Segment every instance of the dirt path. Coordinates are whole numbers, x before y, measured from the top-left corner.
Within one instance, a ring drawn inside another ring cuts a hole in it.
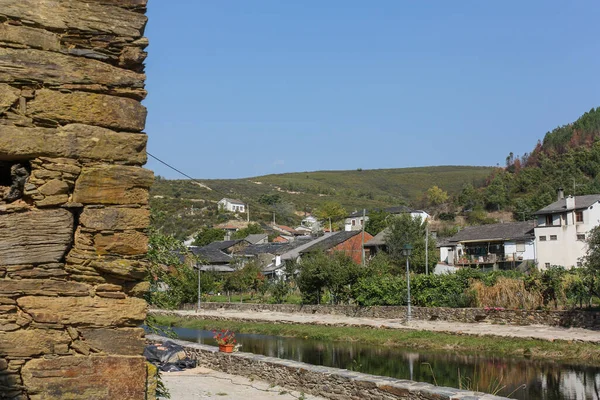
[[[239,376],[231,375],[200,367],[179,372],[162,373],[161,377],[169,391],[172,400],[192,400],[205,399],[238,400],[265,399],[291,400],[295,399],[320,400],[324,398],[308,395],[303,395],[299,392],[293,391],[277,386],[271,386],[268,382],[253,380]]]
[[[223,310],[179,311],[172,311],[150,310],[157,314],[164,313],[186,317],[196,317],[205,319],[234,320],[257,322],[268,322],[294,324],[307,324],[341,326],[355,326],[382,327],[394,329],[403,329],[422,330],[457,334],[480,335],[489,335],[507,337],[540,339],[552,341],[557,340],[600,343],[600,331],[596,331],[579,328],[567,328],[538,325],[520,326],[491,324],[487,323],[464,323],[440,321],[427,321],[413,320],[409,325],[405,324],[404,320],[392,319],[350,317],[341,315],[319,314],[285,313],[266,311],[238,311],[221,309]]]

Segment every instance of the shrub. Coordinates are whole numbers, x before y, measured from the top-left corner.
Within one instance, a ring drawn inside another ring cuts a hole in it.
[[[475,295],[476,305],[479,307],[500,307],[514,309],[539,309],[543,304],[543,298],[539,291],[535,290],[527,290],[523,279],[518,279],[502,277],[498,277],[495,283],[489,286],[482,281],[474,281],[471,286]]]

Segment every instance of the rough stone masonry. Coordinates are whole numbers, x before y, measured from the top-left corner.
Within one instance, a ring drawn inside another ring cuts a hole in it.
[[[146,97],[144,68],[147,40],[144,36],[146,0],[0,0],[0,399],[146,399],[146,365],[142,354],[144,345],[143,330],[138,327],[146,317],[146,304],[142,297],[147,288],[142,281],[146,268],[144,259],[147,248],[146,230],[149,224],[148,191],[154,175],[141,167],[146,161],[145,109],[140,102]]]

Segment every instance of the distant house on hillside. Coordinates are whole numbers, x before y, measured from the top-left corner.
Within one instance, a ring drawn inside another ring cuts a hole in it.
[[[347,216],[344,223],[345,231],[355,231],[362,230],[362,226],[369,220],[369,212],[382,211],[388,213],[392,215],[398,215],[405,214],[409,213],[414,218],[419,217],[424,220],[428,219],[430,216],[425,211],[412,209],[406,206],[398,206],[381,209],[367,210],[363,222],[363,210],[356,211]]]
[[[558,200],[536,212],[537,220],[537,225],[535,229],[535,241],[539,268],[546,269],[553,265],[558,265],[568,268],[581,265],[580,258],[584,256],[587,248],[586,241],[591,230],[600,224],[600,194],[564,197],[564,193],[559,189]]]
[[[246,204],[241,201],[236,199],[224,198],[218,202],[219,209],[220,208],[227,211],[237,213],[244,213],[246,210]]]
[[[441,257],[446,257],[441,260],[449,265],[480,267],[478,268],[507,269],[515,268],[522,265],[535,263],[536,256],[534,234],[534,221],[519,222],[503,223],[466,227],[448,240],[448,244],[440,248]]]
[[[332,233],[324,239],[302,250],[300,253],[302,255],[320,251],[330,254],[336,252],[341,252],[351,257],[356,263],[361,263],[363,250],[363,234],[359,231],[339,231],[341,232]],[[365,243],[374,237],[370,234],[364,231],[364,239]]]
[[[317,218],[311,215],[309,215],[302,219],[300,226],[295,229],[300,230],[303,228],[313,233],[316,233],[322,231],[322,227],[320,223]]]

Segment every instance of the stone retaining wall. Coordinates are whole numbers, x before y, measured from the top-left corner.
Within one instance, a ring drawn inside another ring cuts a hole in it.
[[[240,352],[228,354],[219,352],[217,347],[171,339],[149,334],[148,339],[155,342],[172,341],[183,346],[190,357],[196,360],[200,366],[232,374],[258,379],[287,388],[331,399],[380,400],[402,399],[415,400],[500,400],[507,398],[446,387],[439,387],[429,384],[372,375],[334,368],[310,365],[305,363]]]
[[[477,322],[486,322],[496,324],[529,325],[537,324],[541,325],[571,327],[600,330],[600,312],[576,310],[565,311],[539,310],[511,310],[474,308],[412,307],[412,313],[413,319],[422,320],[437,320],[472,323]],[[355,317],[394,319],[405,319],[407,310],[404,306],[375,306],[371,307],[320,305],[268,304],[234,303],[217,303],[203,302],[202,308],[208,310],[227,309],[241,311],[270,311],[286,313],[327,314]],[[196,309],[196,304],[184,305],[183,309]]]
[[[144,259],[147,248],[146,229],[149,223],[148,190],[154,175],[141,167],[146,161],[145,109],[140,102],[145,97],[144,50],[148,43],[144,37],[146,0],[0,0],[0,399],[146,399],[146,364],[142,354],[145,342],[143,330],[138,327],[146,315],[146,303],[141,297],[148,286],[140,282],[146,270]]]

